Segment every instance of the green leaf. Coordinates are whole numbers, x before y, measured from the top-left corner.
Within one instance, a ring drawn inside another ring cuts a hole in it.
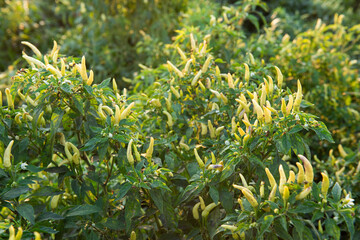
[[[303,128],[300,124],[299,125],[295,125],[289,132],[288,130],[288,134],[293,134],[298,132],[302,130]]]
[[[290,233],[286,232],[288,231],[284,229],[282,225],[279,221],[276,221],[274,225],[274,228],[276,235],[283,239],[290,240],[294,239],[288,234]]]
[[[84,111],[83,104],[82,100],[77,98],[75,95],[72,99],[73,99],[74,105],[78,111],[79,111],[81,115],[84,115]]]
[[[264,217],[264,221],[261,224],[260,233],[259,238],[261,238],[265,232],[270,226],[274,219],[274,216],[272,215],[268,215]]]
[[[33,207],[29,204],[22,204],[18,206],[16,210],[21,216],[27,220],[32,224],[36,223],[35,222],[35,218],[34,211]]]
[[[350,234],[351,239],[353,239],[354,233],[355,232],[354,225],[354,221],[355,221],[354,217],[352,217],[350,212],[347,210],[345,211],[340,211],[341,216],[343,217],[345,221]]]
[[[112,78],[108,78],[104,80],[97,86],[98,88],[99,89],[103,88],[108,87],[111,79]]]
[[[209,192],[210,196],[216,205],[219,201],[219,192],[216,188],[211,186],[209,189]]]
[[[318,122],[319,124],[319,126],[310,128],[317,134],[317,135],[320,139],[321,140],[326,140],[331,143],[334,143],[334,141],[331,135],[331,134],[324,123],[322,122]]]
[[[86,205],[80,205],[73,208],[66,214],[67,217],[78,216],[82,216],[101,212],[101,209],[97,206],[85,204]]]
[[[317,204],[313,202],[307,201],[304,202],[300,205],[295,208],[296,209],[290,210],[289,211],[289,212],[294,213],[309,213],[314,211],[317,206]]]
[[[47,220],[60,220],[64,219],[64,217],[58,214],[51,212],[45,212],[43,213],[36,218],[36,222],[39,222]]]
[[[60,85],[60,89],[69,94],[71,94],[72,93],[71,88],[71,86],[69,84],[65,83],[64,83]]]
[[[116,201],[122,199],[127,193],[131,188],[132,186],[133,185],[127,182],[123,183],[120,187],[120,190],[115,200],[113,201]]]
[[[300,240],[303,239],[303,233],[305,225],[303,222],[303,221],[293,218],[291,218],[291,222],[295,227],[297,233],[298,233]]]
[[[64,191],[61,191],[56,188],[48,186],[44,186],[42,187],[41,187],[32,194],[34,196],[53,196],[58,195],[64,193]]]
[[[10,190],[1,196],[1,199],[6,200],[10,200],[16,198],[25,193],[28,193],[30,189],[30,188],[23,186],[16,188]]]
[[[336,221],[333,219],[329,218],[325,220],[325,229],[327,234],[333,237],[334,237],[335,240],[339,240],[340,238],[340,233],[341,235],[340,229],[337,225]]]
[[[234,197],[232,192],[228,191],[228,189],[223,189],[219,191],[219,195],[221,204],[223,206],[227,213],[232,213],[234,211],[233,206],[233,199]]]
[[[332,189],[332,193],[331,191],[334,201],[336,202],[340,201],[341,195],[341,189],[340,185],[336,182],[333,188]]]

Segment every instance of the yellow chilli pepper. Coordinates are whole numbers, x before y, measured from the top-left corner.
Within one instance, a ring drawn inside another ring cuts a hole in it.
[[[313,168],[310,162],[307,158],[302,155],[298,155],[298,156],[303,162],[304,167],[305,171],[305,181],[310,185],[312,184],[314,176]]]
[[[276,72],[277,73],[276,76],[277,80],[277,84],[279,88],[280,89],[281,89],[283,81],[283,75],[280,70],[277,66],[275,66]]]
[[[18,231],[15,237],[15,240],[21,240],[23,234],[23,230],[21,226],[20,228],[19,226]]]
[[[279,167],[280,179],[279,186],[279,190],[280,194],[283,194],[284,190],[284,186],[286,183],[286,177],[285,173],[283,169],[283,167],[280,163]]]
[[[302,184],[304,181],[304,170],[302,165],[298,162],[296,164],[298,168],[297,182],[298,184]]]
[[[205,208],[202,213],[202,217],[205,218],[206,218],[209,214],[219,203],[218,204],[212,203],[207,206]]]
[[[4,152],[3,166],[6,168],[10,168],[11,166],[11,151],[14,141],[15,140],[12,140],[7,147]]]
[[[194,219],[198,220],[199,218],[199,214],[198,210],[201,203],[199,202],[195,204],[192,210],[193,215]]]
[[[129,165],[134,165],[134,158],[132,154],[132,146],[133,140],[132,138],[128,144],[127,151],[127,156],[128,162],[131,164]]]
[[[205,166],[203,161],[198,154],[197,150],[196,149],[195,147],[194,150],[195,157],[200,167],[200,168],[204,168],[204,166]]]
[[[327,174],[325,173],[321,173],[323,179],[322,180],[321,192],[324,197],[328,196],[327,195],[327,194],[329,187],[329,179]]]
[[[295,197],[296,200],[301,200],[305,198],[311,191],[313,189],[310,187],[308,187],[306,188]]]
[[[150,161],[152,157],[154,145],[154,139],[152,136],[150,139],[150,143],[145,155],[147,160]]]
[[[199,197],[200,205],[202,210],[204,210],[206,206],[204,201],[202,197],[200,195]]]
[[[244,195],[251,205],[255,208],[259,205],[258,204],[257,200],[256,200],[251,192],[252,191],[247,191],[244,189],[241,190]]]
[[[271,188],[275,188],[273,187],[277,185],[275,180],[272,174],[268,168],[265,168],[265,171],[267,175],[269,182],[271,186]]]
[[[132,231],[130,236],[130,240],[136,240],[136,232],[134,231]]]
[[[249,82],[250,76],[249,66],[245,63],[243,64],[245,68],[245,76],[244,77],[246,82]]]

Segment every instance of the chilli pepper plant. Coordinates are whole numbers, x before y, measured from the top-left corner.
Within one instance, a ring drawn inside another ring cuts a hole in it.
[[[1,102],[0,136],[1,140],[0,197],[1,216],[0,236],[5,239],[41,239],[156,239],[268,239],[318,239],[347,237],[355,239],[358,233],[356,213],[360,210],[355,205],[349,182],[342,188],[345,179],[334,178],[324,169],[313,172],[312,155],[305,133],[312,131],[322,140],[332,142],[332,137],[325,125],[314,115],[303,110],[311,104],[303,100],[302,82],[298,81],[295,93],[286,86],[281,68],[270,64],[256,65],[254,57],[250,53],[246,59],[250,61],[226,63],[235,71],[223,72],[219,66],[226,61],[216,57],[208,46],[211,36],[201,40],[190,34],[182,46],[175,42],[172,47],[179,54],[166,63],[154,69],[143,66],[131,91],[119,91],[115,80],[94,81],[94,72],[87,69],[85,58],[66,57],[60,54],[56,41],[51,52],[43,54],[30,42],[23,42],[35,55],[22,54],[30,66],[17,72],[11,87],[5,90],[6,101]],[[140,82],[149,76],[153,79],[144,87]],[[353,163],[351,169],[357,168]]]

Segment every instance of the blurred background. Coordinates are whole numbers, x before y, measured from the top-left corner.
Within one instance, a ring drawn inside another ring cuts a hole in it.
[[[16,71],[26,63],[21,58],[21,52],[26,48],[19,43],[25,40],[31,42],[43,52],[51,50],[54,39],[60,45],[62,54],[72,56],[80,56],[85,55],[90,68],[94,69],[97,82],[109,77],[115,77],[121,86],[129,85],[121,81],[124,78],[133,78],[139,70],[139,62],[150,67],[155,67],[171,58],[171,50],[166,47],[177,34],[177,29],[196,27],[202,29],[207,25],[212,15],[216,17],[221,16],[225,10],[231,8],[239,13],[246,14],[240,27],[234,28],[233,33],[229,32],[229,36],[240,37],[244,40],[253,38],[257,40],[275,18],[280,20],[276,30],[281,30],[281,37],[287,34],[293,39],[298,34],[315,25],[317,19],[321,18],[324,22],[331,22],[335,13],[344,14],[344,24],[349,26],[359,21],[359,8],[360,2],[356,0],[305,0],[301,1],[291,0],[281,0],[263,1],[257,0],[245,1],[223,0],[173,0],[169,1],[153,0],[15,0],[0,0],[0,79],[2,87],[8,85]],[[245,53],[254,48],[249,40],[245,45],[237,46],[244,48]],[[261,57],[269,59],[274,52],[263,52]],[[250,5],[250,10],[243,11],[244,5]],[[281,39],[279,34],[277,40]]]

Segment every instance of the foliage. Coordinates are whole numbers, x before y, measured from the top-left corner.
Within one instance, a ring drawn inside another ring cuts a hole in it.
[[[356,4],[352,1],[323,3],[319,1],[292,2],[248,0],[244,1],[159,1],[155,0],[95,1],[59,0],[47,5],[42,1],[0,1],[2,26],[1,53],[5,56],[0,63],[4,68],[23,51],[23,61],[15,60],[0,77],[6,79],[0,97],[0,239],[7,239],[208,239],[358,239],[360,235],[359,180],[359,85],[358,57],[359,27],[353,20],[358,10],[346,8]],[[45,54],[53,37],[59,41]],[[122,77],[124,82],[120,83],[108,76]],[[29,43],[27,39],[35,40],[40,49]],[[10,9],[19,9],[15,14],[10,14]]]

